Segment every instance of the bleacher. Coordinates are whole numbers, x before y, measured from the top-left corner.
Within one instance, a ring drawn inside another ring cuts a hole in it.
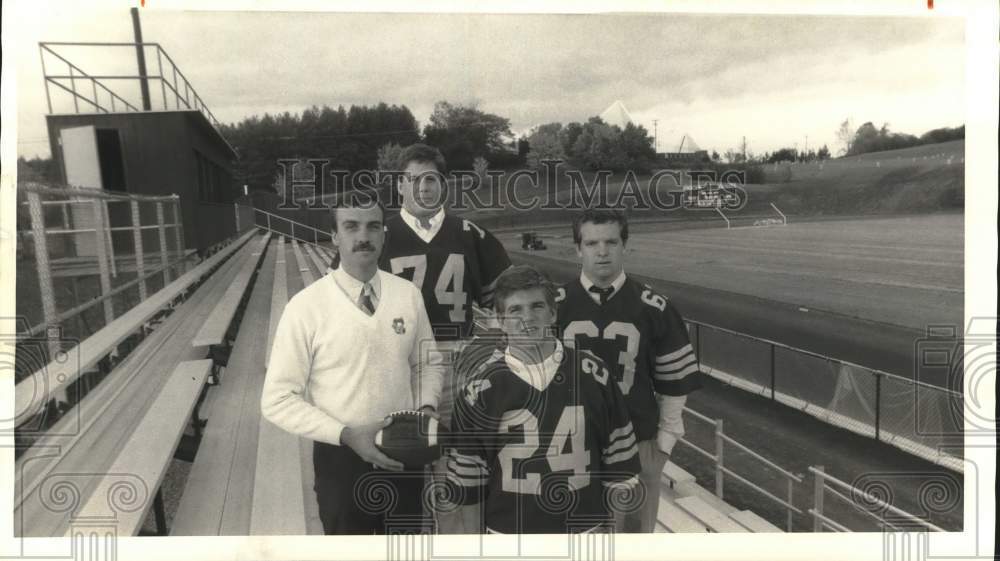
[[[295,293],[325,275],[333,251],[324,247],[252,230],[219,249],[201,263],[79,345],[79,369],[72,371],[55,361],[16,387],[19,411],[31,406],[36,383],[62,388],[110,353],[120,341],[139,330],[148,334],[97,387],[18,459],[15,495],[15,534],[26,536],[75,535],[96,520],[114,524],[119,535],[137,535],[152,508],[159,535],[322,535],[312,480],[312,443],[283,431],[260,416],[260,398],[273,336],[285,305]],[[669,462],[664,473],[657,532],[741,532],[782,531],[751,512],[737,510],[698,485],[690,474]],[[192,462],[170,528],[159,488],[174,457]]]
[[[248,232],[82,342],[72,354],[79,358],[69,362],[60,356],[18,384],[14,393],[21,412],[44,408],[41,398],[63,388],[107,356],[122,341],[136,332],[150,332],[81,402],[45,431],[16,461],[15,534],[26,536],[54,536],[67,534],[74,523],[105,517],[117,521],[119,534],[136,534],[148,509],[156,503],[158,528],[166,530],[158,486],[189,422],[196,420],[198,398],[211,367],[203,348],[191,347],[191,341],[210,317],[213,307],[240,273],[239,266],[265,237]],[[35,388],[44,388],[46,393],[37,393]]]
[[[710,491],[699,485],[693,476],[672,462],[667,462],[661,477],[661,491],[656,533],[749,532],[753,533],[772,532],[784,531],[749,510],[740,510],[718,498]]]

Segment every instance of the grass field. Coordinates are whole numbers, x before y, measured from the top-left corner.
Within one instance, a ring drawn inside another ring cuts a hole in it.
[[[656,224],[635,225],[628,244],[627,269],[647,276],[796,304],[811,310],[820,310],[922,330],[927,324],[963,324],[964,283],[963,214],[939,214],[901,217],[803,222],[774,227],[659,231]],[[577,262],[568,224],[561,232],[542,236],[549,248],[544,253],[547,257]],[[499,234],[509,250],[520,250],[519,234]]]
[[[964,141],[960,140],[893,151],[867,154],[818,162],[762,165],[766,183],[745,185],[748,197],[746,209],[731,214],[758,217],[774,215],[769,203],[774,203],[789,215],[828,216],[850,216],[880,214],[926,213],[945,211],[961,212],[964,202]],[[485,185],[472,193],[481,201],[499,200],[504,208],[483,209],[465,208],[453,212],[491,229],[509,228],[527,225],[536,226],[566,222],[575,210],[552,206],[570,206],[580,209],[582,187],[574,185],[564,173],[558,174],[553,186],[544,172],[540,173],[537,184],[522,174],[513,183],[509,193],[501,189],[496,193]],[[659,210],[655,208],[644,210],[637,207],[629,212],[634,217],[687,221],[702,221],[718,219],[714,212],[687,209]],[[615,204],[629,176],[619,172],[608,177],[605,191],[609,202]],[[634,188],[648,203],[653,201],[649,194],[650,175],[637,175]],[[666,176],[658,185],[657,193],[664,198],[668,191],[680,191],[680,186]],[[592,190],[595,172],[586,171],[579,173],[588,190]],[[515,210],[515,203],[527,204],[534,200],[534,207]],[[570,205],[576,192],[578,204]],[[511,175],[504,175],[501,187]],[[548,202],[549,208],[538,208]],[[632,202],[625,198],[623,205]]]
[[[764,169],[769,182],[794,181],[823,178],[832,180],[851,181],[865,180],[875,172],[886,172],[891,170],[912,167],[925,171],[944,166],[964,164],[965,140],[957,140],[948,142],[918,146],[910,148],[838,158],[821,162],[768,164]]]

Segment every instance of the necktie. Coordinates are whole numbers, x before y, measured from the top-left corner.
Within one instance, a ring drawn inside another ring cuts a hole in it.
[[[418,223],[421,228],[425,230],[430,230],[431,228],[431,223],[429,218],[425,217],[422,217],[418,218]]]
[[[589,292],[595,293],[600,296],[600,303],[602,304],[606,303],[609,298],[614,291],[614,287],[601,288],[595,285],[588,288]]]
[[[360,309],[364,311],[369,315],[373,315],[375,311],[371,296],[372,292],[372,288],[369,283],[365,283],[359,298],[358,305]]]

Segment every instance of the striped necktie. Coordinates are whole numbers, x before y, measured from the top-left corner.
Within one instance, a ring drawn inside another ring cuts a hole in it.
[[[358,305],[361,310],[366,312],[369,315],[373,315],[375,311],[371,295],[372,295],[372,288],[369,283],[365,283],[363,287],[358,301]]]

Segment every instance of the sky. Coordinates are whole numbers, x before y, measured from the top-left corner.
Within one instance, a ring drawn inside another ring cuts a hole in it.
[[[542,123],[584,121],[621,99],[637,123],[656,133],[658,151],[674,151],[686,133],[702,148],[723,152],[740,147],[744,136],[749,150],[758,153],[783,147],[839,149],[835,133],[842,121],[888,123],[891,130],[919,135],[933,128],[965,124],[965,27],[961,18],[663,14],[512,15],[504,14],[373,14],[141,10],[144,41],[161,43],[219,120],[229,123],[267,112],[298,112],[310,106],[388,103],[408,106],[422,126],[439,100],[470,104],[509,119],[516,134]],[[38,41],[133,41],[128,2],[116,2],[114,9],[80,7],[80,3],[51,1],[16,4],[17,32],[4,43],[16,52],[18,155],[48,157],[44,115],[48,113]],[[59,48],[59,52],[89,73],[135,73],[134,49]],[[54,112],[72,111],[70,98],[53,90]],[[117,83],[128,98],[137,99],[134,88]],[[51,56],[45,60],[50,73],[59,68]],[[157,82],[152,83],[154,103],[161,102]],[[146,61],[155,74],[155,59]]]

